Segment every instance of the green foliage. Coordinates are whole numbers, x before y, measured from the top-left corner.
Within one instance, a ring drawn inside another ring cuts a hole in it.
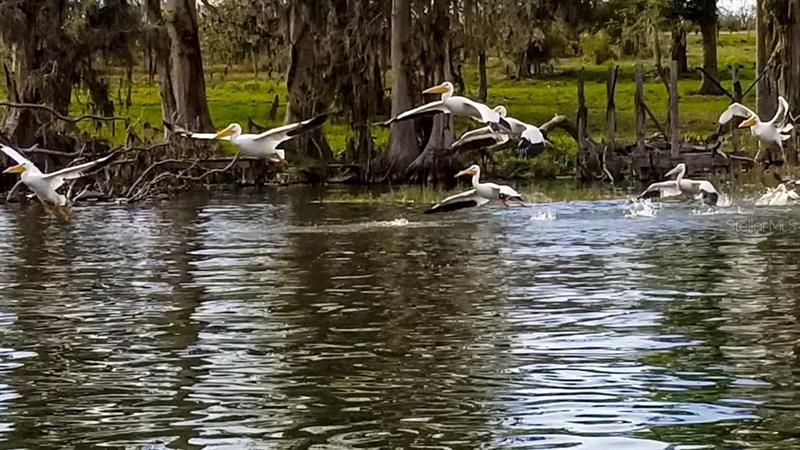
[[[589,59],[598,65],[602,64],[617,57],[612,46],[611,36],[604,30],[600,30],[594,33],[583,33],[580,37],[580,47],[582,56]]]

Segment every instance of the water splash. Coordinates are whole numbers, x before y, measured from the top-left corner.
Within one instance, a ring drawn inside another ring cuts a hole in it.
[[[630,199],[630,203],[625,205],[624,210],[625,208],[624,217],[627,218],[655,218],[661,208],[660,203],[654,203],[649,199]]]
[[[557,219],[557,215],[555,211],[547,209],[549,210],[539,211],[531,215],[530,220],[533,221],[554,221]]]
[[[730,197],[725,194],[720,194],[717,203],[716,207],[726,208],[732,206],[732,201]]]
[[[387,221],[375,221],[367,223],[366,226],[371,227],[404,227],[410,224],[409,220],[402,218],[398,218],[393,220]]]

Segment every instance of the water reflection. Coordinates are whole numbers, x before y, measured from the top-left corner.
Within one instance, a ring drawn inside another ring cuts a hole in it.
[[[800,448],[795,429],[798,418],[798,320],[800,231],[787,225],[800,218],[793,210],[731,208],[712,214],[681,205],[666,205],[644,218],[625,213],[624,201],[558,203],[513,209],[486,208],[436,217],[423,216],[412,206],[311,202],[328,194],[323,188],[282,188],[255,194],[222,194],[133,207],[79,206],[69,224],[48,220],[36,208],[0,208],[0,435],[4,447],[102,446],[320,448],[712,448],[717,447]]]

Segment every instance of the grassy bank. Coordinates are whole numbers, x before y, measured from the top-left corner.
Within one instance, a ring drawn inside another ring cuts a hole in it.
[[[598,139],[605,134],[606,79],[613,66],[619,64],[621,69],[617,92],[618,140],[628,140],[633,136],[634,60],[627,59],[597,65],[580,58],[557,60],[554,73],[533,79],[517,81],[507,79],[506,63],[498,59],[490,59],[490,105],[505,104],[511,116],[533,123],[543,123],[556,114],[574,116],[577,106],[576,86],[577,74],[583,66],[586,74],[586,95],[589,108],[589,130]],[[221,70],[210,70],[207,76],[207,96],[214,124],[220,128],[231,122],[247,123],[248,117],[261,124],[278,125],[284,117],[287,98],[284,81],[271,79],[254,79],[252,73],[233,71],[224,76]],[[729,102],[725,97],[700,96],[695,94],[700,85],[700,74],[694,73],[680,80],[680,119],[685,135],[705,137],[714,131],[717,117]],[[719,43],[720,74],[725,80],[729,80],[728,65],[735,64],[743,66],[741,77],[745,89],[754,78],[755,33],[721,33]],[[133,104],[128,110],[118,106],[116,114],[130,116],[144,135],[149,133],[142,128],[146,122],[160,128],[161,116],[157,84],[140,77],[132,91]],[[561,132],[550,136],[558,148],[549,150],[533,163],[534,172],[551,174],[565,171],[574,159],[575,143]],[[645,87],[645,97],[649,106],[662,121],[666,116],[668,92],[652,72],[653,61],[643,61],[650,72]],[[325,132],[334,149],[343,150],[350,132],[348,124],[335,117],[325,127]],[[690,67],[696,67],[702,64],[702,48],[699,34],[691,34],[688,41]],[[465,68],[466,94],[473,97],[477,92],[477,73],[473,64]],[[275,94],[279,96],[281,104],[275,121],[266,119]],[[385,129],[374,128],[377,146],[385,146],[389,134]],[[74,114],[85,112],[82,100],[85,95],[79,92],[72,106]],[[119,132],[113,137],[109,129],[99,132],[117,142],[123,138]],[[126,94],[117,94],[115,81],[112,93],[116,100]],[[472,124],[459,120],[456,125],[461,128]],[[745,101],[752,105],[755,100],[752,93]],[[657,129],[649,124],[650,133]]]

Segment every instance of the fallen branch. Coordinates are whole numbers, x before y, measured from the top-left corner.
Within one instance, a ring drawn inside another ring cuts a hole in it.
[[[51,107],[43,104],[18,103],[12,102],[0,102],[0,106],[17,109],[24,109],[39,110],[48,112],[57,118],[65,122],[72,123],[76,123],[85,120],[90,120],[112,122],[116,121],[125,122],[129,120],[128,118],[118,117],[114,116],[110,117],[94,115],[87,115],[87,114],[74,118],[69,117],[60,113]]]
[[[211,175],[228,171],[231,168],[239,161],[239,155],[237,154],[228,165],[220,169],[206,169],[201,175],[197,176],[185,175],[195,168],[200,167],[196,159],[189,167],[176,174],[171,172],[163,172],[159,174],[152,180],[146,184],[133,196],[129,196],[127,199],[128,202],[135,202],[145,197],[155,185],[168,178],[173,178],[177,180],[192,181],[196,182],[201,181]],[[177,162],[185,162],[179,160]],[[159,163],[155,163],[152,167]]]

